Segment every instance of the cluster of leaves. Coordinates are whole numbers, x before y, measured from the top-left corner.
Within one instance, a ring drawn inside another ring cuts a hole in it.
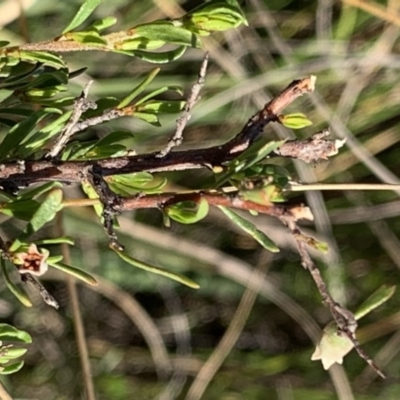
[[[2,323],[0,326],[0,374],[5,375],[17,372],[23,367],[24,361],[13,362],[17,359],[23,356],[27,352],[27,348],[16,346],[15,343],[22,344],[28,344],[32,342],[31,336],[26,331],[19,330],[12,326]]]

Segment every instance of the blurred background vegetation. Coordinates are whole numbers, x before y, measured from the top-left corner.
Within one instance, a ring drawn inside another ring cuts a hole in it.
[[[261,215],[252,220],[282,248],[279,254],[268,254],[214,209],[206,219],[192,227],[173,224],[169,230],[163,227],[161,213],[154,211],[127,213],[121,217],[121,240],[136,258],[186,274],[202,285],[197,291],[129,267],[108,251],[108,242],[92,211],[81,208],[64,214],[66,233],[76,237],[72,264],[98,276],[101,284],[95,288],[79,285],[79,299],[85,326],[97,399],[184,399],[205,361],[212,380],[202,398],[214,400],[265,399],[400,399],[400,300],[398,295],[362,320],[358,337],[369,354],[375,357],[389,377],[382,381],[353,351],[345,359],[343,367],[337,365],[325,372],[320,362],[310,361],[320,331],[331,319],[309,275],[302,267],[289,235],[278,222]],[[270,0],[249,0],[241,2],[250,26],[213,36],[203,42],[212,56],[201,100],[195,108],[182,148],[203,147],[223,142],[237,133],[251,115],[292,80],[312,74],[317,76],[317,91],[290,106],[293,112],[304,112],[315,124],[295,134],[303,138],[329,125],[335,138],[347,138],[347,145],[333,160],[313,166],[279,160],[301,182],[362,183],[382,182],[399,183],[400,97],[400,9],[398,1]],[[309,204],[315,215],[315,224],[303,228],[330,244],[329,255],[313,254],[337,300],[353,310],[382,284],[397,284],[400,280],[400,206],[399,193],[386,191],[363,192],[349,191],[294,193],[288,201]],[[33,338],[23,370],[1,380],[15,398],[57,400],[85,398],[66,284],[54,272],[44,284],[59,301],[62,309],[55,311],[37,299],[33,310],[21,307],[0,281],[0,319],[30,333]],[[11,14],[16,0],[0,2],[1,38],[15,44],[49,39],[60,34],[82,3],[77,0],[63,1],[23,0],[24,12]],[[123,97],[153,65],[120,55],[95,52],[64,55],[71,69],[87,67],[86,73],[73,80],[70,93],[79,93],[89,78],[95,81],[90,95]],[[202,2],[162,0],[144,1],[102,1],[91,20],[112,16],[119,18],[116,30],[164,17],[178,17]],[[117,128],[135,133],[133,146],[140,152],[162,148],[174,127],[176,116],[167,116],[159,129],[128,117],[96,128],[90,133],[102,136]],[[165,66],[150,87],[179,84],[186,92],[195,81],[204,52],[192,49],[179,60]],[[168,175],[170,187],[194,187],[202,174],[176,173]],[[294,133],[282,127],[272,127],[265,132],[271,139],[289,137]],[[224,354],[217,346],[224,337],[227,355],[220,370],[212,371]],[[258,283],[260,288],[254,303],[249,289]],[[264,279],[251,274],[256,266],[266,274]]]

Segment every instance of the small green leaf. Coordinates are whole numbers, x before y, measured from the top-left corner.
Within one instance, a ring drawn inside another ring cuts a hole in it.
[[[261,231],[257,229],[255,225],[238,214],[230,209],[229,208],[220,206],[220,210],[233,222],[252,237],[266,249],[270,251],[275,253],[280,251],[273,241]]]
[[[9,131],[0,145],[0,159],[4,160],[9,159],[22,141],[32,132],[36,131],[36,127],[43,118],[47,116],[47,113],[43,111],[37,111],[29,117],[23,120],[12,128]]]
[[[1,258],[0,262],[1,266],[2,274],[7,287],[10,291],[24,306],[28,307],[32,307],[32,304],[26,293],[20,290],[16,285],[10,278],[8,274],[8,272],[5,265],[5,261]]]
[[[180,274],[171,272],[151,265],[133,258],[123,252],[116,249],[113,249],[118,256],[123,260],[131,265],[155,274],[161,275],[190,287],[194,289],[198,289],[199,285],[190,279]]]
[[[178,59],[183,56],[187,49],[187,47],[183,46],[179,46],[177,49],[169,51],[156,53],[143,51],[139,50],[125,51],[122,50],[117,52],[137,57],[145,61],[156,64],[162,64],[169,63]]]
[[[61,189],[55,188],[50,191],[42,202],[30,221],[24,232],[23,237],[27,237],[40,229],[47,223],[53,220],[57,214],[62,208],[63,193]]]
[[[114,144],[119,143],[126,140],[130,140],[135,137],[134,136],[131,132],[127,131],[115,131],[108,134],[102,138],[97,141],[96,146],[106,146]]]
[[[75,242],[73,238],[68,236],[61,236],[63,237],[51,238],[34,241],[32,242],[39,246],[41,245],[45,245],[62,244],[74,245]]]
[[[144,79],[141,83],[132,90],[118,105],[117,108],[120,109],[125,107],[131,103],[135,97],[136,97],[145,90],[147,86],[151,83],[160,71],[160,68],[154,68]]]
[[[148,100],[153,98],[167,91],[174,91],[179,94],[182,95],[183,93],[181,88],[176,86],[163,86],[149,93],[135,102],[136,106],[140,105]]]
[[[17,155],[22,158],[26,158],[34,152],[42,148],[52,137],[56,135],[61,131],[65,124],[69,119],[72,113],[73,112],[69,111],[64,113],[59,117],[55,120],[51,122],[44,127],[39,131],[25,139],[24,144],[20,149],[18,149]]]
[[[23,367],[24,363],[23,361],[19,361],[21,362],[14,363],[10,365],[0,367],[0,374],[3,375],[7,375],[15,373],[19,371]]]
[[[87,67],[82,67],[77,70],[69,72],[68,80],[69,78],[69,80],[74,78],[84,73],[87,69]]]
[[[172,21],[161,20],[150,23],[137,26],[133,29],[134,34],[139,37],[143,37],[151,41],[162,41],[166,43],[198,48],[201,46],[201,42],[194,33],[180,25],[180,26]]]
[[[40,205],[37,201],[30,199],[26,199],[28,200],[22,199],[24,200],[19,200],[11,201],[6,203],[0,204],[0,212],[8,216],[17,218],[21,220],[28,221],[30,220],[38,209]]]
[[[33,189],[26,189],[19,192],[19,199],[24,200],[32,199],[45,193],[54,188],[61,188],[62,184],[58,182],[48,182],[44,184]]]
[[[251,167],[262,160],[264,160],[268,155],[281,146],[286,141],[270,141],[266,143],[262,141],[257,142],[248,149],[238,157],[230,162],[226,172],[217,175],[216,180],[215,187],[218,187],[229,180],[234,175],[241,171]]]
[[[70,31],[71,31],[80,25],[92,14],[94,10],[101,2],[101,0],[85,0],[83,4],[81,6],[77,13],[72,20],[68,25],[63,31],[62,33],[64,34]]]
[[[156,50],[165,45],[166,43],[161,40],[153,40],[143,37],[133,38],[127,39],[115,46],[118,51],[126,51],[147,50]]]
[[[31,89],[25,92],[25,95],[32,101],[40,102],[42,100],[51,98],[58,94],[62,91],[64,91],[67,89],[60,86],[54,88],[40,89]]]
[[[93,160],[94,159],[101,159],[115,157],[120,157],[126,155],[127,151],[126,146],[119,144],[112,144],[114,145],[100,146],[95,146],[93,147],[78,158],[74,153],[74,159],[85,159],[85,160],[89,159]]]
[[[51,69],[50,70],[43,68],[44,69],[39,71],[34,75],[38,75],[34,79],[30,79],[24,86],[20,87],[19,90],[25,90],[29,89],[36,88],[44,89],[57,87],[59,85],[66,85],[68,82],[68,70],[65,68],[57,70]],[[65,86],[59,86],[61,91],[63,88],[65,91]]]
[[[286,127],[292,129],[301,129],[308,126],[312,125],[312,123],[304,114],[300,113],[293,113],[295,114],[279,115],[278,118],[280,123]]]
[[[200,199],[200,201],[184,201],[176,203],[166,206],[163,210],[167,215],[171,219],[183,224],[193,224],[203,219],[207,216],[209,209],[208,202],[204,199]]]
[[[135,112],[133,116],[144,121],[154,126],[161,126],[161,125],[157,116],[158,115],[156,115],[152,113],[139,112]]]
[[[0,89],[0,103],[2,103],[14,93],[14,90]]]
[[[52,265],[52,264],[61,262],[63,260],[63,256],[61,255],[56,255],[52,256],[49,256],[47,260],[48,265]]]
[[[51,66],[57,68],[67,68],[61,57],[51,53],[39,51],[32,51],[20,50],[18,54],[21,59],[31,61],[42,63],[46,65]]]
[[[205,36],[214,31],[222,31],[235,28],[243,24],[248,25],[247,21],[240,8],[237,2],[229,1],[226,2],[217,0],[205,3],[193,10],[191,12],[180,19],[188,29],[194,29],[200,35]]]
[[[92,286],[96,286],[98,284],[97,283],[96,279],[89,274],[79,269],[60,262],[55,263],[48,260],[48,264],[53,267],[59,270],[69,274],[79,279]]]
[[[105,17],[105,18],[98,20],[97,20],[87,28],[85,29],[88,31],[95,30],[98,32],[100,32],[116,24],[117,20],[115,17]]]
[[[69,39],[71,39],[76,42],[88,45],[100,46],[104,46],[107,45],[107,41],[100,36],[98,32],[92,31],[83,31],[81,32],[72,32],[67,34],[66,37]]]
[[[383,285],[378,289],[359,307],[355,313],[356,320],[360,319],[387,301],[392,297],[396,290],[396,286],[392,285]]]
[[[138,172],[140,173],[135,173],[116,175],[110,176],[105,179],[109,185],[111,190],[120,195],[125,196],[134,194],[139,192],[152,193],[159,192],[161,189],[167,182],[166,178],[162,178],[158,177],[155,179],[150,173],[144,172]]]
[[[28,351],[26,348],[11,347],[4,350],[0,348],[0,352],[3,353],[4,351],[4,354],[0,356],[0,364],[3,364],[9,362],[9,361],[22,356]]]
[[[30,335],[26,332],[18,329],[8,324],[2,323],[0,325],[0,339],[2,342],[7,341],[19,342],[28,343],[32,343],[32,339]]]
[[[98,199],[99,197],[95,190],[91,184],[91,183],[86,180],[82,180],[81,185],[82,189],[89,199]],[[103,220],[103,205],[101,204],[97,204],[93,206],[96,213],[102,222]]]
[[[153,100],[146,103],[139,108],[140,112],[145,111],[152,111],[158,113],[179,113],[183,108],[185,104],[185,101],[177,101],[157,100]]]

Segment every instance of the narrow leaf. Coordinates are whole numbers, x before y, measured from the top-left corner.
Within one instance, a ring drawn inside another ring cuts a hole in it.
[[[99,197],[95,190],[89,181],[85,180],[84,179],[81,183],[81,185],[82,189],[89,199],[98,199]],[[97,204],[93,206],[96,213],[102,222],[103,220],[103,205],[101,204]]]
[[[11,201],[7,203],[0,205],[0,212],[4,214],[21,220],[28,221],[32,218],[34,214],[38,209],[40,205],[37,201],[30,199],[19,200]]]
[[[62,244],[74,245],[74,243],[75,243],[73,238],[68,236],[61,236],[63,237],[52,238],[39,240],[32,242],[39,246],[42,245]]]
[[[70,31],[71,31],[80,25],[92,14],[94,10],[101,2],[101,0],[86,0],[82,5],[75,16],[65,29],[64,29],[62,33],[64,34]]]
[[[190,279],[180,274],[171,272],[151,265],[133,258],[121,251],[113,249],[120,258],[126,262],[136,267],[147,271],[156,274],[164,276],[168,278],[176,281],[194,289],[198,289],[199,285]]]
[[[5,354],[3,354],[0,358],[0,364],[3,364],[9,361],[22,356],[23,355],[29,350],[25,348],[12,347],[5,349]],[[3,352],[1,348],[0,352]]]
[[[117,20],[115,17],[107,17],[99,20],[97,20],[87,28],[86,29],[87,31],[95,29],[97,32],[100,32],[116,24]]]
[[[53,267],[59,270],[69,274],[79,279],[92,286],[96,286],[97,282],[95,278],[89,274],[77,268],[68,265],[61,262],[57,262],[55,263],[48,260],[48,264]]]
[[[53,220],[58,212],[62,209],[62,205],[63,193],[61,189],[55,188],[50,191],[47,196],[43,201],[37,211],[36,211],[24,232],[23,237],[27,237],[40,229],[47,223]]]
[[[176,113],[181,112],[185,104],[185,101],[178,101],[157,100],[153,100],[144,104],[138,109],[141,111],[153,111],[157,113]]]
[[[136,97],[142,92],[146,89],[146,88],[154,79],[160,71],[160,68],[154,68],[144,79],[140,84],[136,87],[118,104],[117,108],[121,109],[125,107],[131,103],[135,97]]]
[[[12,374],[17,372],[23,367],[24,363],[23,361],[15,363],[14,363],[10,365],[0,367],[0,374],[5,375],[7,375]]]
[[[184,54],[187,49],[184,45],[177,48],[177,49],[165,52],[155,53],[137,50],[134,50],[130,52],[126,52],[120,51],[124,53],[135,56],[145,61],[156,64],[162,64],[169,63],[178,59]]]
[[[360,319],[387,301],[392,297],[396,290],[396,286],[392,285],[383,285],[379,288],[359,307],[355,313],[356,320]]]
[[[254,224],[242,217],[238,214],[230,209],[226,207],[219,206],[222,212],[233,222],[252,237],[266,249],[270,251],[275,253],[280,251],[273,241],[266,236],[262,231],[258,230]]]
[[[15,151],[19,145],[31,132],[35,130],[37,125],[37,124],[48,114],[42,111],[38,111],[33,114],[29,117],[23,120],[12,128],[10,130],[0,145],[0,159],[4,159],[11,158],[11,156]]]
[[[61,255],[56,255],[52,256],[49,256],[47,260],[48,265],[52,265],[52,264],[61,262],[63,260],[63,256]]]
[[[19,198],[25,200],[32,199],[45,193],[54,188],[61,188],[62,184],[58,182],[48,182],[44,184],[33,189],[25,190],[19,192]]]
[[[40,51],[32,51],[20,50],[19,53],[20,58],[23,60],[33,61],[57,68],[67,68],[61,57],[51,53]]]
[[[256,143],[234,160],[229,163],[228,170],[224,173],[218,175],[216,180],[215,187],[218,187],[229,180],[232,176],[239,172],[243,170],[251,167],[260,161],[264,159],[272,152],[281,146],[286,141],[271,141],[264,143],[261,141]]]
[[[2,258],[0,261],[1,265],[2,275],[6,284],[7,287],[10,291],[24,306],[28,307],[32,307],[32,304],[26,293],[24,292],[20,289],[16,285],[10,278],[8,274],[8,272],[5,265],[5,262]]]
[[[26,343],[32,343],[32,339],[30,335],[26,332],[21,330],[19,330],[13,326],[9,325],[10,324],[1,323],[0,326],[0,340],[4,342],[5,341],[14,341]]]

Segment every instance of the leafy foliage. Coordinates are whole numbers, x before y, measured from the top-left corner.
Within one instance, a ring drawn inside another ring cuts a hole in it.
[[[112,98],[105,88],[95,103],[97,108],[84,111],[78,123],[87,124],[83,134],[74,135],[58,156],[58,161],[88,163],[134,156],[137,146],[144,145],[152,150],[159,145],[155,132],[170,132],[173,121],[185,106],[182,90],[175,85],[187,64],[186,58],[181,58],[189,47],[201,48],[202,37],[246,24],[246,19],[235,1],[210,1],[180,17],[140,23],[127,30],[108,34],[103,31],[117,25],[113,16],[89,22],[92,13],[100,2],[87,0],[59,37],[51,41],[57,48],[53,51],[44,42],[20,47],[4,45],[1,50],[0,113],[3,140],[0,145],[0,159],[2,163],[15,163],[22,170],[22,164],[43,160],[54,140],[62,134],[72,117],[77,97],[74,91],[74,77],[83,78],[84,69],[70,72],[68,58],[57,54],[68,49],[106,52],[107,64],[96,56],[86,58],[89,69],[97,64],[104,67],[98,74],[109,78],[104,70],[113,65],[111,53],[137,57],[152,63],[171,63],[165,73],[156,68],[145,74],[139,67],[134,75],[136,80],[121,78],[122,85],[117,89],[117,81],[110,83]],[[155,282],[148,272],[163,276],[193,288],[202,282],[203,290],[210,298],[227,290],[238,295],[239,287],[224,289],[217,275],[207,281],[196,271],[200,262],[194,263],[182,258],[180,245],[163,253],[161,244],[146,237],[139,238],[143,243],[123,250],[113,249],[119,259],[107,257],[113,253],[102,241],[102,229],[92,230],[93,214],[89,219],[84,212],[79,216],[67,214],[70,222],[76,218],[82,224],[70,232],[77,240],[78,247],[70,237],[56,237],[48,231],[48,224],[55,224],[57,214],[80,204],[62,195],[69,192],[67,181],[42,183],[19,190],[25,183],[17,180],[14,185],[2,186],[0,212],[16,224],[10,231],[9,243],[2,247],[2,273],[6,286],[25,306],[32,307],[32,302],[15,278],[22,276],[21,259],[34,255],[49,267],[78,278],[90,285],[96,285],[97,279],[88,273],[86,253],[80,253],[80,239],[85,243],[87,231],[98,250],[102,275],[132,290],[142,287],[154,294]],[[287,204],[290,183],[297,174],[288,163],[275,160],[275,151],[285,144],[285,140],[259,140],[240,155],[218,165],[206,165],[212,170],[204,181],[194,174],[184,180],[179,173],[172,174],[144,171],[105,176],[104,180],[113,193],[124,198],[145,196],[151,199],[177,193],[175,183],[197,188],[194,193],[218,192],[261,207]],[[253,242],[243,238],[239,232],[243,231],[269,251],[276,253],[287,246],[281,240],[283,234],[274,225],[271,230],[260,225],[260,219],[249,221],[248,215],[225,206],[218,207],[233,224],[219,221],[207,199],[191,201],[162,201],[156,205],[160,212],[146,214],[135,210],[135,219],[157,224],[161,218],[174,230],[181,232],[183,239],[192,235],[207,243],[211,235],[203,230],[213,222],[219,223],[221,234],[212,229],[212,237],[228,250],[241,255],[251,252],[250,262],[254,263],[256,252]],[[228,366],[250,365],[242,374],[245,398],[265,398],[265,391],[251,392],[248,373],[277,376],[289,370],[309,368],[309,348],[305,355],[253,358],[243,363],[243,355],[233,354]],[[355,280],[352,274],[352,259],[363,261],[370,249],[365,247],[363,230],[348,228],[340,245],[350,250],[343,261],[349,266],[348,276],[340,281],[343,288],[352,286],[352,302],[360,302],[363,292],[372,292],[385,278],[371,267],[365,280]],[[296,268],[283,262],[279,253],[279,273],[284,289],[309,307],[318,319],[321,313],[306,280]],[[388,83],[381,82],[382,87],[370,99],[364,91],[348,125],[356,132],[362,132],[372,123],[378,123],[394,113],[394,107],[388,106],[382,114],[360,112],[380,102],[378,94],[391,89]],[[289,6],[272,4],[277,15],[283,12],[278,28],[286,39],[303,40],[309,33],[303,24],[310,20],[311,10],[295,11],[303,23],[293,23],[286,15]],[[358,37],[367,18],[344,6],[333,28],[335,38],[349,41],[353,34]],[[224,123],[221,135],[225,135],[227,122],[236,123],[245,119],[246,101],[233,113],[228,108],[199,110],[199,115],[207,115],[207,124]],[[310,117],[298,112],[277,115],[277,122],[289,129],[303,129],[320,119],[314,111],[306,110]],[[82,187],[88,199],[78,199],[93,206],[102,224],[107,208],[92,181],[81,180]],[[269,72],[267,84],[282,89],[288,73],[279,69],[286,64],[285,57],[274,53],[271,59],[278,64],[265,66],[264,70]],[[109,112],[119,112],[134,122],[129,129],[119,119],[103,130],[91,122]],[[331,90],[338,69],[321,73],[323,95],[334,103],[339,83]],[[221,78],[213,81],[213,90],[240,90],[246,79]],[[387,288],[355,315],[356,320],[389,299],[394,289]],[[367,177],[366,169],[353,161],[351,171],[346,171],[346,161],[336,165],[331,171],[351,173],[357,179]],[[300,234],[295,238],[320,251],[328,251],[327,244],[308,235]],[[353,200],[343,197],[327,196],[326,201],[332,208],[349,206]],[[67,243],[75,255],[71,264],[65,263],[56,244]],[[293,56],[299,66],[307,63],[310,48],[294,48]],[[114,384],[126,388],[127,378],[104,372]],[[389,268],[387,258],[377,253],[370,254],[375,263]],[[226,371],[224,387],[234,387],[237,380]],[[379,194],[372,198],[372,202],[392,200],[390,195]],[[218,383],[209,390],[216,398],[222,398],[223,390],[218,390]],[[345,367],[354,375],[359,368],[356,361]],[[137,267],[139,272],[127,274],[126,264]],[[172,271],[193,272],[193,280]],[[299,388],[294,388],[297,398],[308,398]],[[96,309],[85,303],[87,314],[96,314]],[[337,337],[336,324],[330,324],[330,334]],[[315,368],[319,383],[325,377]],[[323,389],[314,396],[330,396]],[[265,335],[264,329],[257,325],[258,335]],[[201,143],[207,136],[202,131],[198,138]],[[207,134],[216,137],[214,125]],[[263,36],[264,26],[259,26],[257,33]],[[275,41],[269,48],[282,49]],[[113,216],[114,227],[118,227],[118,217]],[[118,389],[107,396],[117,398]],[[266,35],[259,38],[269,43],[270,37]],[[331,174],[326,167],[323,177]],[[17,357],[19,350],[8,354]],[[295,197],[291,202],[304,202]],[[234,48],[233,41],[225,47]],[[13,371],[23,365],[16,363]],[[46,273],[39,279],[49,279]],[[271,347],[267,351],[281,351]],[[339,236],[343,227],[338,225]]]

